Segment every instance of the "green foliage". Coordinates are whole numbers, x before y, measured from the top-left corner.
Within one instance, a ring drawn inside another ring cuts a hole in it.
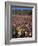
[[[32,11],[16,11],[15,14],[32,14]]]

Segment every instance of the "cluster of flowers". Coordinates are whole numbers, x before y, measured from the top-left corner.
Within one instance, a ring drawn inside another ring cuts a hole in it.
[[[17,37],[32,37],[32,16],[31,15],[27,16],[29,15],[22,16],[24,15],[20,16],[22,15],[15,15],[17,16],[13,16],[12,21],[12,25],[15,29],[15,32],[17,32]]]

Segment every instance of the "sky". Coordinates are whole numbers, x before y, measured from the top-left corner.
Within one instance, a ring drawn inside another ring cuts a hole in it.
[[[32,10],[32,8],[14,8],[17,10]]]
[[[13,6],[11,7],[13,11],[14,9],[17,10],[32,10],[32,8],[28,8],[28,7],[25,8],[21,7],[23,8],[19,7]]]

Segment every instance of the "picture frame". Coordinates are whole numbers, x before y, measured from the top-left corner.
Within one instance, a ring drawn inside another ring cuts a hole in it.
[[[24,2],[11,2],[7,1],[6,3],[5,1],[5,44],[16,44],[29,43],[36,43],[37,41],[37,4],[35,3],[30,3],[26,2],[28,3]],[[12,32],[9,30],[11,30],[11,26],[10,21],[11,23],[11,16],[12,18],[11,13],[11,6],[12,6],[15,5],[18,7],[19,6],[20,7],[24,6],[22,7],[28,7],[26,8],[30,7],[28,8],[33,8],[32,11],[32,37],[28,37],[20,38],[12,38]]]

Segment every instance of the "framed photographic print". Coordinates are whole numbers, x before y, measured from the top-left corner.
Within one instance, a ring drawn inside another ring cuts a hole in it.
[[[32,43],[37,42],[37,4],[35,3],[30,3],[16,2],[5,2],[5,44],[15,44],[28,43]]]

